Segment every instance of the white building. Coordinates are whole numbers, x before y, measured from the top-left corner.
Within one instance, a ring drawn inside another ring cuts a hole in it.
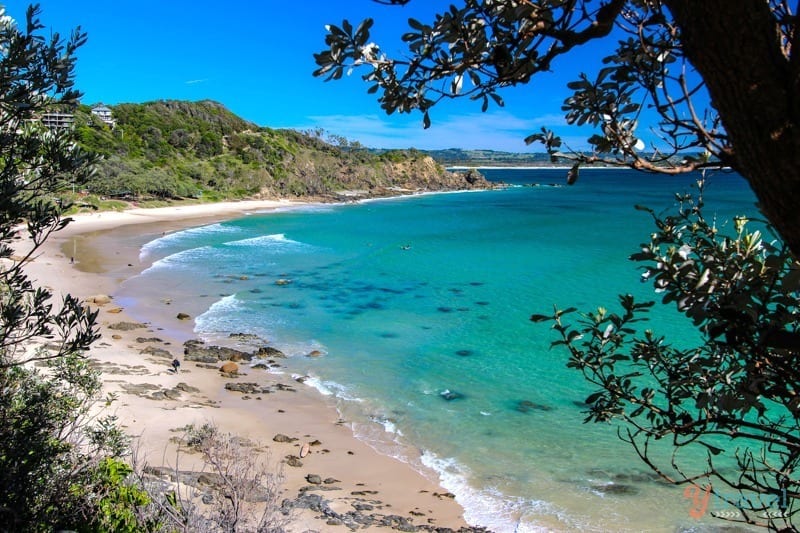
[[[74,115],[70,113],[61,113],[54,112],[50,113],[45,113],[41,115],[41,120],[42,124],[51,129],[63,129],[72,127],[74,123]]]
[[[115,125],[115,121],[113,117],[112,110],[101,104],[96,106],[91,109],[91,113],[96,116],[101,120],[113,128]]]

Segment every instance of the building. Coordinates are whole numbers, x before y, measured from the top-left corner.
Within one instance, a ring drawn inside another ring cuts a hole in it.
[[[96,106],[91,109],[91,113],[96,116],[101,120],[113,128],[116,124],[111,109],[101,104]]]
[[[74,115],[70,113],[51,112],[42,114],[41,119],[42,124],[51,129],[64,129],[72,127],[74,123]]]

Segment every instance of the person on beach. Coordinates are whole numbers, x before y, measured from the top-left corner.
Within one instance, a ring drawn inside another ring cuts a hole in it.
[[[173,359],[172,364],[173,369],[175,373],[178,373],[178,370],[180,366],[180,361],[176,358],[177,359]]]

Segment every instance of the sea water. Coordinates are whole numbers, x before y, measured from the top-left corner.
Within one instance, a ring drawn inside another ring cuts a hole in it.
[[[307,381],[334,398],[357,435],[383,452],[415,463],[396,443],[413,446],[465,508],[468,521],[499,531],[669,531],[702,528],[714,519],[693,519],[682,489],[657,480],[609,424],[584,424],[584,400],[592,389],[577,371],[566,368],[567,350],[549,347],[556,338],[549,325],[531,323],[529,315],[574,306],[589,312],[601,306],[616,310],[617,294],[631,293],[642,299],[657,299],[650,285],[640,283],[637,265],[628,260],[654,229],[651,217],[633,206],[646,205],[657,211],[674,208],[676,193],[691,192],[697,176],[664,177],[610,169],[586,170],[576,186],[563,186],[565,171],[549,169],[486,170],[485,176],[513,185],[503,190],[417,196],[342,205],[313,206],[249,216],[166,235],[143,246],[142,259],[153,266],[124,284],[121,296],[135,302],[137,288],[155,283],[194,294],[208,303],[196,321],[196,334],[214,342],[233,332],[254,333],[288,354],[284,370],[311,378]],[[729,225],[733,215],[755,214],[754,197],[741,176],[719,173],[708,180],[706,216],[714,212],[719,226]],[[656,305],[648,326],[677,343],[692,343],[697,332],[671,308]]]

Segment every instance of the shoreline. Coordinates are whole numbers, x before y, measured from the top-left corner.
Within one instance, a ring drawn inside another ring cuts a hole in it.
[[[416,526],[441,527],[470,530],[464,520],[464,510],[441,485],[435,471],[420,472],[410,464],[382,454],[355,436],[348,422],[340,420],[333,401],[311,386],[300,385],[291,377],[239,365],[243,374],[236,379],[222,377],[219,371],[183,360],[183,341],[195,337],[191,321],[177,321],[176,313],[182,310],[150,295],[147,327],[123,331],[112,328],[121,323],[137,321],[126,313],[124,302],[112,300],[118,286],[150,266],[139,259],[140,245],[165,233],[221,221],[249,213],[316,205],[308,202],[270,201],[244,201],[75,215],[69,226],[51,236],[25,270],[36,283],[50,288],[56,298],[67,292],[83,300],[102,293],[112,296],[111,303],[92,307],[99,308],[98,325],[102,336],[87,354],[102,372],[103,393],[115,393],[119,399],[110,407],[127,433],[137,437],[139,451],[148,463],[175,467],[175,447],[169,440],[188,424],[214,423],[224,433],[231,433],[266,445],[274,464],[298,453],[302,443],[313,443],[300,467],[284,465],[285,482],[282,498],[296,498],[299,493],[320,494],[335,513],[344,514],[360,508],[363,515],[398,515]],[[305,510],[289,531],[325,528],[327,517],[320,520],[318,511]],[[225,384],[256,381],[263,392],[249,395],[225,390]],[[183,361],[177,376],[169,367],[172,356]],[[310,484],[311,476],[334,481],[328,486]],[[296,440],[280,444],[272,440],[279,433]],[[392,529],[378,522],[368,525],[373,531]],[[179,461],[192,461],[184,455]]]

